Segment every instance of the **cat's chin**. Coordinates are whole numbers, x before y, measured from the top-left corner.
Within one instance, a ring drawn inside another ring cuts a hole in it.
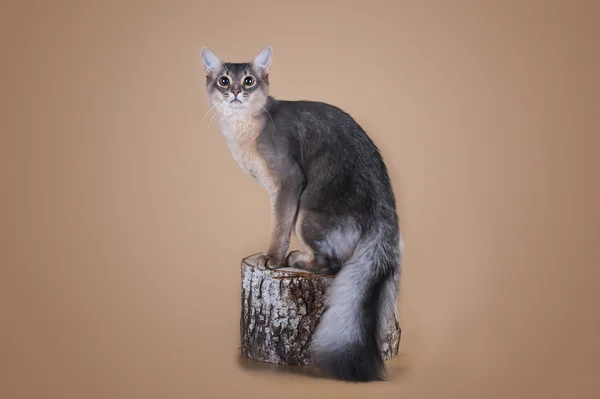
[[[228,107],[228,108],[235,109],[239,109],[246,108],[247,106],[247,104],[239,101],[234,101],[236,100],[229,102]]]
[[[223,116],[228,117],[235,115],[241,115],[253,117],[260,115],[265,106],[258,105],[257,101],[253,103],[247,101],[243,102],[237,101],[231,101],[224,107],[219,111]]]
[[[248,108],[247,104],[234,102],[235,103],[229,103],[224,109],[220,111],[223,116],[227,117],[239,114],[245,114],[248,112]]]

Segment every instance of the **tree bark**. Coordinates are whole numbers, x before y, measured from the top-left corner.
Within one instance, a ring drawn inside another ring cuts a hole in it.
[[[242,290],[242,305],[240,325],[241,345],[241,353],[248,358],[267,363],[294,365],[310,365],[310,340],[323,312],[328,291],[334,275],[316,275],[298,269],[286,268],[275,270],[262,270],[254,266],[257,254],[243,259],[241,266]],[[382,353],[385,361],[397,355],[401,334],[398,318],[398,311],[396,306],[393,313],[389,315],[389,330],[383,344]]]

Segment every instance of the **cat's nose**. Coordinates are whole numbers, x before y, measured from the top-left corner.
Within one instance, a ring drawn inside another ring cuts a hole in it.
[[[238,89],[233,89],[231,90],[234,95],[234,97],[238,97],[237,96],[240,92],[240,90]]]

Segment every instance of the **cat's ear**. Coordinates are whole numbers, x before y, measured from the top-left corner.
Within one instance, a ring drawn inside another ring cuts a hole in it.
[[[212,74],[218,71],[222,66],[222,61],[217,57],[215,53],[207,47],[202,47],[201,51],[203,66],[206,74]]]
[[[261,71],[264,75],[268,75],[270,70],[272,59],[272,53],[273,55],[272,47],[266,45],[261,51],[254,59],[252,63],[255,68]]]

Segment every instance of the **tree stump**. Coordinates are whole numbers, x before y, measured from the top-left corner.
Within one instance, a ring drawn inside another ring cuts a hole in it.
[[[334,275],[317,275],[298,269],[288,267],[275,270],[262,270],[254,266],[258,253],[243,259],[241,266],[242,290],[242,302],[240,326],[241,344],[241,352],[245,357],[262,362],[291,365],[311,365],[310,352],[309,352],[311,337],[322,315],[330,284],[333,280]],[[389,317],[389,330],[383,343],[382,352],[385,361],[397,355],[401,334],[398,318],[397,306]]]

